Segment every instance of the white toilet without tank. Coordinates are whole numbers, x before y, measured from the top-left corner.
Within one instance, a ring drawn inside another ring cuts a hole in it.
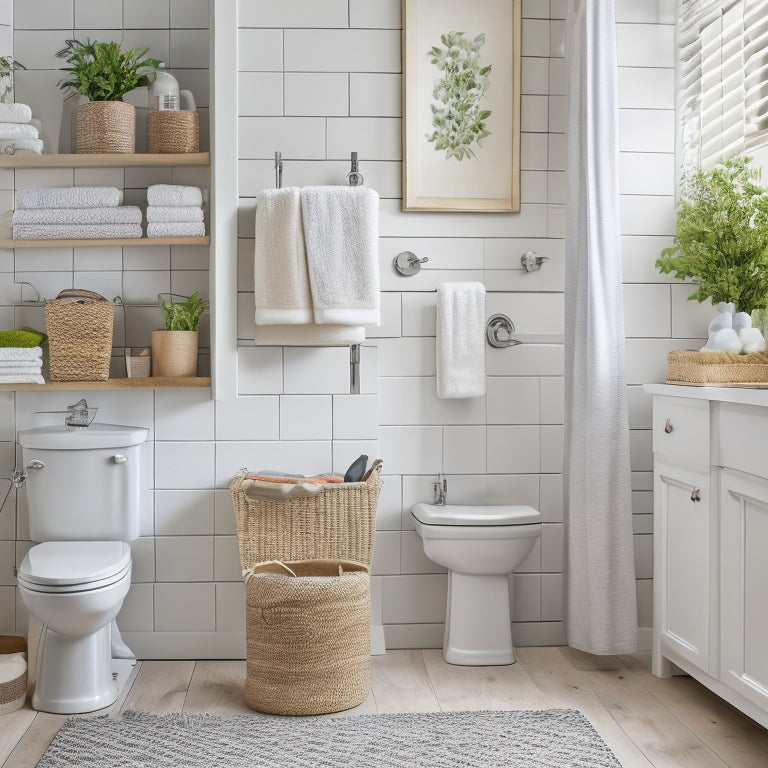
[[[448,592],[443,651],[444,659],[449,663],[461,665],[507,665],[516,661],[511,632],[511,597],[508,577],[527,557],[541,533],[540,512],[529,506],[496,506],[444,505],[417,503],[412,509],[416,531],[422,539],[426,557],[449,570]]]
[[[45,626],[37,651],[37,682],[31,705],[38,710],[61,714],[90,712],[113,704],[119,693],[117,680],[113,679],[113,657],[129,658],[133,655],[123,643],[114,621],[131,584],[131,551],[128,543],[139,536],[141,473],[140,447],[149,434],[146,428],[93,423],[87,427],[51,426],[19,430],[18,435],[26,477],[30,537],[35,543],[19,566],[17,579],[21,598],[29,613]]]

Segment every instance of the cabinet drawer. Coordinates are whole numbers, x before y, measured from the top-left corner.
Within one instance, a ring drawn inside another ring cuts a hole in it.
[[[655,395],[653,406],[653,452],[690,463],[708,466],[710,462],[710,434],[709,401],[702,400]]]

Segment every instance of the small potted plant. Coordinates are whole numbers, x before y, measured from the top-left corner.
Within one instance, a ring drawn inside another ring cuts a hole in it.
[[[165,329],[152,331],[151,338],[152,376],[176,377],[197,375],[198,333],[200,319],[209,307],[209,300],[200,297],[196,291],[182,301],[174,301],[172,295],[167,302],[161,294],[160,299],[165,318]]]
[[[67,40],[65,47],[55,54],[70,65],[61,69],[68,73],[58,84],[61,89],[69,89],[88,98],[88,102],[77,106],[74,111],[76,122],[76,152],[81,153],[132,153],[135,149],[135,107],[123,101],[124,95],[140,86],[148,86],[157,76],[159,60],[146,56],[148,48],[122,50],[118,42],[97,42],[86,38],[85,43],[75,39]]]
[[[13,72],[17,70],[25,70],[25,66],[10,56],[2,56],[0,59],[0,103],[12,103],[14,100],[14,83]]]

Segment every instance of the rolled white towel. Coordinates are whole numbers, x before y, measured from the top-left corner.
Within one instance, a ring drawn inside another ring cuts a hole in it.
[[[38,346],[36,347],[0,347],[0,361],[27,361],[34,360],[42,357],[42,348]]]
[[[32,111],[30,106],[22,103],[0,103],[0,122],[13,123],[29,123],[32,118]]]
[[[93,208],[107,206],[119,206],[122,202],[122,191],[114,187],[84,187],[59,187],[24,190],[17,195],[16,209],[41,208]]]
[[[9,139],[25,137],[38,139],[38,129],[33,125],[29,123],[7,122],[0,122],[0,138],[5,139]]]
[[[150,206],[166,207],[167,206],[177,207],[198,206],[202,206],[202,191],[199,187],[176,185],[157,184],[148,186],[147,195],[147,201]]]
[[[204,218],[202,207],[190,206],[151,206],[147,206],[146,217],[148,223],[173,223],[202,222]]]
[[[205,235],[205,224],[201,222],[173,223],[169,222],[161,223],[147,223],[147,237],[151,238],[172,237],[201,237]]]
[[[17,375],[0,375],[0,384],[19,384],[23,383],[38,384],[45,384],[45,381],[42,375],[34,375],[30,374],[26,375]]]
[[[25,137],[21,137],[16,139],[0,139],[0,154],[11,155],[15,155],[25,153],[33,153],[39,155],[43,153],[44,145],[43,140]]]
[[[14,211],[12,218],[12,225],[65,224],[142,224],[142,212],[138,206],[103,206],[95,208],[51,208],[23,209]]]
[[[125,239],[142,237],[142,228],[140,224],[23,224],[12,226],[13,239],[24,240],[93,239]]]

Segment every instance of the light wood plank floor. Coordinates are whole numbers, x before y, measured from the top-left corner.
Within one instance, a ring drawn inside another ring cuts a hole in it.
[[[586,715],[626,768],[766,768],[768,764],[768,732],[687,676],[660,681],[648,672],[649,660],[645,655],[596,657],[566,648],[519,648],[517,665],[502,667],[462,667],[445,664],[439,650],[400,650],[373,657],[371,694],[362,705],[339,715],[368,713],[484,709],[535,709],[565,707],[578,709]],[[166,713],[184,711],[225,715],[252,711],[242,702],[245,661],[143,661],[121,697],[107,712],[114,714],[129,709]],[[66,717],[36,712],[28,707],[0,718],[0,767],[5,768],[33,768]]]

